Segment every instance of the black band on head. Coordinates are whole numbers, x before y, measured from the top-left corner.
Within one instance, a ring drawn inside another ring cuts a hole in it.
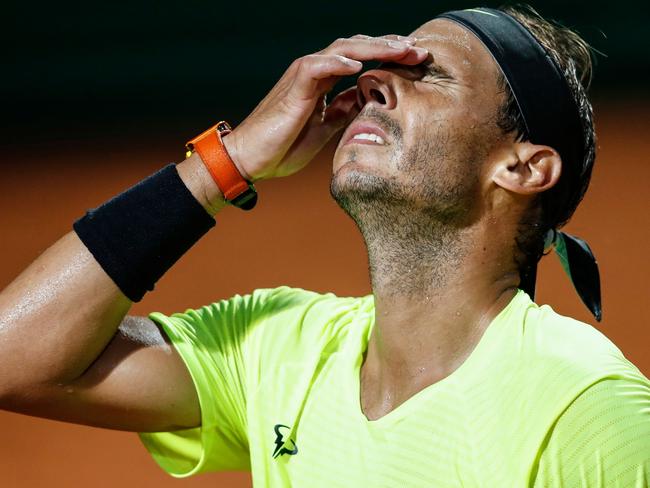
[[[523,119],[529,139],[532,143],[550,146],[560,154],[563,165],[583,165],[585,156],[584,135],[579,111],[566,78],[553,58],[529,31],[516,19],[502,11],[486,8],[445,12],[437,17],[456,22],[476,35],[494,58],[511,90]],[[600,286],[597,264],[586,242],[564,233],[557,234],[566,238],[561,240],[564,252],[559,254],[565,268],[584,302],[599,321],[601,317]],[[534,299],[537,264],[522,272],[520,287]]]
[[[438,18],[448,19],[460,24],[475,34],[489,51],[500,68],[519,108],[531,142],[550,146],[559,153],[564,164],[583,164],[584,156],[584,139],[580,115],[569,86],[558,65],[529,31],[524,26],[511,16],[498,10],[483,8],[458,11],[454,11],[441,14]]]

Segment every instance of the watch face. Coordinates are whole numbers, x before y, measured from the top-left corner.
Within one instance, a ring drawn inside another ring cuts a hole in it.
[[[216,125],[216,129],[220,134],[224,132],[231,132],[231,126],[225,121],[221,121]]]

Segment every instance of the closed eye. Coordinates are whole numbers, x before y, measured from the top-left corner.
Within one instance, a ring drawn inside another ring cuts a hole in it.
[[[414,66],[409,66],[391,62],[383,63],[378,67],[381,69],[388,69],[406,71],[412,73],[419,78],[428,77],[434,77],[440,79],[453,79],[453,78],[446,69],[430,60],[424,62]]]
[[[452,78],[448,71],[439,65],[431,62],[426,62],[415,67],[419,68],[424,76],[429,76],[439,78],[448,79]]]

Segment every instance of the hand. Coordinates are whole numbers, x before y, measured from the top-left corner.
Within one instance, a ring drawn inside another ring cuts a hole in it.
[[[304,56],[294,61],[271,91],[242,123],[223,139],[228,152],[244,177],[252,181],[290,175],[305,167],[328,141],[360,112],[356,102],[356,86],[339,94],[330,104],[326,104],[326,95],[341,77],[359,73],[363,67],[361,61],[373,60],[413,65],[420,63],[426,59],[428,53],[425,49],[412,46],[416,39],[393,35],[378,37],[356,35],[351,38],[339,39],[320,52]]]

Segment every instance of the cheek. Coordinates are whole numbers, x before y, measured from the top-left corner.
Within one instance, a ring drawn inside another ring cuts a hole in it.
[[[408,137],[404,142],[410,147],[421,146],[420,153],[430,153],[435,157],[446,157],[456,160],[460,158],[475,159],[470,155],[474,152],[480,154],[487,142],[494,141],[496,125],[494,114],[486,112],[485,103],[482,107],[478,100],[466,99],[459,99],[443,106],[433,107],[426,111],[413,112],[409,114],[408,121],[409,126]]]
[[[449,192],[466,193],[475,185],[480,168],[486,158],[490,146],[486,140],[487,135],[482,123],[469,112],[460,112],[456,110],[440,110],[437,116],[418,114],[411,114],[412,121],[416,124],[404,139],[404,152],[398,163],[399,172],[415,186],[425,186],[437,194],[443,194]]]
[[[425,111],[421,110],[409,112],[406,118],[406,129],[403,143],[404,149],[397,168],[403,171],[429,171],[434,166],[438,167],[448,159],[450,150],[450,140],[455,130],[455,121],[447,109],[432,109]]]

